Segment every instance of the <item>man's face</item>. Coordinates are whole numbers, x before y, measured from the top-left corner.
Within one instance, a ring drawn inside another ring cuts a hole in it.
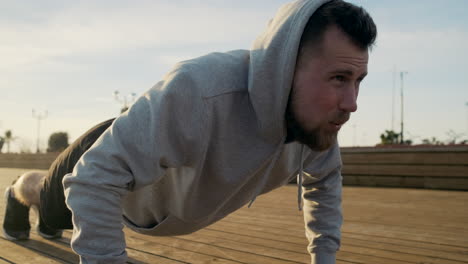
[[[356,100],[358,95],[360,83],[367,74],[368,51],[360,48],[351,41],[345,33],[335,26],[331,26],[324,33],[321,44],[307,51],[299,58],[294,77],[289,110],[292,121],[288,120],[292,125],[296,139],[300,142],[307,145],[312,149],[320,151],[328,149],[335,143],[337,134],[341,127],[349,118],[351,113],[357,110]]]

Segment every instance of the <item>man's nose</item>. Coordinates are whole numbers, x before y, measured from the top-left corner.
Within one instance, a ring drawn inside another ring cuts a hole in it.
[[[343,92],[339,107],[341,108],[339,109],[345,112],[355,112],[357,109],[357,99],[358,91],[354,86],[350,86],[350,87],[345,89]]]

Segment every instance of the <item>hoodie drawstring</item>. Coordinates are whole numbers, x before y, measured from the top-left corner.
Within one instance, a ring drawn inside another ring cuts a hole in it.
[[[298,174],[297,177],[298,195],[298,205],[299,211],[302,211],[303,204],[302,193],[303,173],[303,163],[304,149],[305,151],[304,145],[301,145],[300,165],[300,169]]]
[[[269,177],[268,176],[270,173],[273,167],[276,163],[279,158],[282,148],[280,147],[282,146],[278,146],[275,151],[275,153],[272,160],[265,171],[265,172],[262,177],[262,181],[261,184],[257,185],[258,186],[254,196],[253,197],[248,206],[249,209],[253,203],[256,199],[257,196],[261,194],[262,189],[264,188],[267,181]],[[284,138],[283,138],[280,144],[282,145],[284,141]]]

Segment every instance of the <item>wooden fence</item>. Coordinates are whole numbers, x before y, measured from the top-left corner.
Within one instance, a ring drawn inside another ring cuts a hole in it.
[[[42,169],[47,170],[56,157],[57,157],[58,153],[36,154],[0,154],[0,168],[13,168],[36,169]]]
[[[345,185],[350,185],[384,187],[399,187],[460,190],[468,190],[468,146],[432,146],[430,147],[380,148],[342,148],[341,150],[344,167],[342,172]],[[35,169],[47,169],[56,157],[58,153],[49,153],[47,154],[0,154],[0,167]]]
[[[468,146],[432,146],[430,147],[378,148],[342,148],[341,151],[344,166],[342,172],[345,185],[373,186],[392,187],[404,187],[438,189],[468,190]]]

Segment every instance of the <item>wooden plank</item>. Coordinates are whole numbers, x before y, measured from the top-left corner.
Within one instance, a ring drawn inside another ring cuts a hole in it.
[[[454,221],[465,222],[463,226],[453,226],[462,229],[467,229],[466,222],[468,215],[466,210],[456,210],[465,206],[468,202],[468,192],[458,191],[434,191],[418,189],[378,188],[358,187],[346,187],[343,192],[343,206],[347,208],[347,218],[355,220],[372,220],[376,222],[392,223],[402,225],[412,224],[425,225],[438,225],[447,227],[452,226]]]
[[[255,255],[259,255],[271,258],[278,260],[289,261],[294,261],[300,263],[305,263],[311,259],[305,248],[305,244],[298,246],[302,249],[299,253],[296,246],[296,250],[287,250],[283,248],[271,247],[273,243],[269,243],[266,241],[262,241],[263,243],[256,244],[249,241],[249,237],[245,237],[242,242],[232,241],[229,233],[225,233],[217,237],[206,235],[197,232],[191,235],[182,237],[188,241],[196,243],[211,244],[221,248],[228,249],[236,251],[248,253],[249,252],[255,252]],[[243,228],[243,225],[239,225],[239,228]]]
[[[246,258],[241,254],[237,254],[234,252],[225,251],[210,245],[191,243],[182,240],[176,237],[150,237],[130,232],[126,232],[126,239],[129,246],[133,248],[144,248],[145,252],[168,257],[172,259],[189,263],[211,263],[213,262],[226,264],[241,263],[253,263],[251,262],[243,262],[236,259],[236,257]],[[269,263],[259,258],[260,262],[258,263]]]
[[[432,241],[436,241],[441,244],[456,246],[468,245],[468,238],[460,236],[446,236],[447,232],[442,232],[434,231],[423,233],[413,229],[409,228],[394,226],[389,226],[384,224],[380,225],[376,224],[372,224],[346,223],[343,227],[343,231],[366,234],[369,235],[380,235],[388,237],[405,239],[408,240],[425,242]]]
[[[401,239],[390,239],[382,237],[369,236],[349,233],[344,233],[342,241],[344,245],[350,245],[368,248],[374,248],[391,252],[409,254],[418,256],[418,261],[431,261],[423,258],[425,257],[450,261],[460,262],[467,261],[467,252],[455,250],[451,246],[448,251],[447,248],[440,245],[425,243],[418,243]]]
[[[413,264],[412,262],[402,261],[398,261],[397,259],[391,258],[387,258],[376,255],[373,255],[373,253],[359,253],[347,251],[346,249],[341,249],[337,254],[337,260],[341,260],[341,261],[345,260],[351,262],[351,263],[368,264],[393,264],[397,263],[402,264],[409,264],[409,263]]]
[[[7,154],[3,153],[5,154],[0,154],[0,168],[16,168],[39,169],[47,169],[56,157],[58,155],[57,153],[37,154],[19,154],[13,153]]]
[[[439,177],[426,177],[424,183],[424,187],[428,189],[445,189],[464,190],[468,190],[468,178],[461,178]]]
[[[263,255],[253,250],[249,251],[236,250],[231,248],[220,245],[219,241],[215,244],[212,239],[212,244],[208,243],[200,239],[181,237],[160,237],[152,239],[152,238],[138,234],[129,233],[125,236],[135,243],[142,241],[153,244],[152,249],[166,247],[176,251],[184,252],[190,256],[191,261],[206,261],[206,257],[212,261],[216,260],[219,261],[228,261],[232,262],[264,264],[283,263],[302,263],[296,261],[284,259],[280,259],[270,256]],[[185,258],[180,260],[188,261]]]
[[[468,263],[468,210],[460,210],[468,205],[468,192],[356,187],[344,187],[343,192],[343,205],[344,219],[342,247],[337,256],[337,264],[359,263],[452,263]],[[164,263],[168,264],[193,263],[309,263],[302,213],[297,210],[296,186],[291,185],[259,197],[251,208],[243,208],[219,222],[191,235],[176,237],[154,237],[142,235],[126,230],[127,250],[131,263]],[[0,239],[0,262],[13,263],[27,263],[31,259],[39,259],[33,263],[76,263],[78,258],[69,247],[71,232],[67,231],[62,239],[54,241],[43,240],[33,230],[30,241],[20,244]],[[19,170],[8,170],[0,169],[0,187],[4,188],[19,174]],[[4,199],[0,196],[0,218],[4,211]],[[31,221],[35,220],[35,215],[31,213]]]
[[[343,245],[340,252],[352,253],[356,255],[362,255],[366,256],[366,261],[370,260],[372,256],[373,257],[377,257],[382,259],[374,263],[421,263],[444,264],[461,264],[466,262],[447,259],[443,258],[417,255],[418,254],[410,253],[399,252],[390,248],[386,248],[382,249],[373,245],[361,243],[355,241],[351,244],[349,243]]]
[[[370,164],[366,165],[357,165],[349,164],[343,166],[342,175],[363,175],[396,176],[404,176],[433,177],[457,177],[468,178],[468,166],[442,166],[400,165],[374,165]]]
[[[414,233],[421,233],[436,237],[443,235],[448,236],[468,237],[468,230],[464,230],[457,227],[449,227],[437,225],[425,225],[422,223],[409,223],[401,224],[397,222],[387,221],[387,222],[379,220],[374,222],[370,221],[354,220],[350,217],[346,217],[344,230],[348,231],[349,225],[351,223],[358,225],[363,225],[363,229],[369,226],[381,226],[385,229],[388,227],[392,228],[397,231],[404,232],[409,234]],[[303,227],[295,225],[291,221],[291,228],[284,228],[281,224],[273,223],[272,221],[264,220],[260,218],[256,219],[256,223],[247,219],[242,220],[237,216],[234,224],[241,225],[254,226],[256,225],[265,229],[261,232],[269,232],[269,230],[274,230],[278,232],[274,235],[278,236],[283,235],[283,232],[288,234],[290,236],[301,238],[303,237]],[[301,252],[303,248],[303,243],[297,243],[295,249],[299,244],[299,248],[298,252]],[[231,223],[231,220],[235,217],[230,217],[222,222],[227,222]],[[283,243],[282,248],[287,244]],[[374,212],[379,213],[378,209]],[[251,235],[249,239],[253,238]],[[408,217],[404,218],[408,220]],[[438,220],[436,217],[434,220]],[[417,221],[421,221],[418,218]],[[440,221],[444,221],[442,218]],[[282,229],[282,232],[278,231]],[[221,233],[223,231],[217,231]],[[274,242],[278,244],[278,241]]]
[[[406,164],[429,165],[468,165],[468,152],[429,152],[425,153],[417,152],[390,153],[386,152],[375,153],[352,153],[342,152],[342,160],[345,165],[358,164],[393,164],[402,165]]]
[[[163,256],[156,255],[148,252],[143,249],[131,248],[130,246],[126,248],[128,256],[128,259],[127,263],[132,264],[154,263],[163,264],[186,264],[187,262],[180,261],[171,259],[171,258]]]
[[[9,261],[1,257],[0,258],[0,264],[14,264],[14,262]]]
[[[206,228],[195,233],[200,236],[212,237],[219,238],[221,237],[226,240],[245,244],[246,245],[255,245],[267,247],[271,249],[278,250],[282,250],[290,252],[294,252],[308,255],[306,248],[306,244],[303,243],[297,244],[280,241],[276,241],[259,237],[250,236],[238,234],[237,232],[229,232],[222,230],[222,231]],[[307,243],[306,241],[303,242]]]
[[[258,238],[262,238],[267,239],[273,241],[288,243],[299,245],[305,248],[307,241],[304,235],[301,237],[292,235],[284,236],[279,236],[277,232],[267,232],[267,228],[247,226],[241,229],[238,228],[238,225],[230,223],[223,221],[206,228],[210,229],[208,230],[213,230],[222,232],[225,231],[231,233],[236,233],[244,236]],[[301,230],[304,230],[303,226]]]
[[[46,263],[66,263],[68,262],[63,262],[49,254],[45,254],[42,252],[35,250],[28,241],[19,243],[15,243],[7,240],[3,238],[0,238],[0,249],[1,247],[0,257],[11,262],[16,263],[35,263],[39,264]]]
[[[427,180],[428,182],[428,177],[415,177],[411,176],[407,177],[403,176],[387,176],[377,175],[373,176],[363,175],[349,175],[343,174],[343,185],[365,186],[386,187],[395,187],[418,188],[423,188],[430,185],[426,185]],[[466,181],[468,185],[468,181],[463,178],[459,178],[453,179],[447,179],[443,189],[465,189],[465,184],[463,184]],[[461,179],[462,182],[461,186],[459,181],[457,181]]]
[[[456,255],[468,256],[468,247],[448,245],[441,244],[436,241],[421,241],[409,240],[396,237],[396,238],[387,237],[379,234],[377,235],[370,235],[366,234],[349,232],[345,230],[342,231],[343,237],[348,237],[352,239],[358,239],[365,240],[371,242],[381,243],[392,244],[403,246],[410,248],[426,249],[435,252],[443,252]]]
[[[145,251],[145,249],[132,248],[131,245],[127,245],[127,249],[126,247],[128,258],[128,262],[133,264],[144,263],[173,264],[177,264],[186,263],[180,261],[174,260],[167,257],[149,253]],[[62,243],[63,246],[67,248],[71,251],[71,249],[69,246],[72,233],[70,230],[65,230],[63,238],[53,241],[56,242]],[[78,257],[79,256],[75,255],[76,259],[76,264],[78,261]]]
[[[17,244],[46,256],[50,259],[55,259],[61,263],[78,263],[79,259],[77,255],[72,251],[68,244],[63,243],[59,240],[48,240],[41,237],[35,232],[31,232],[29,240],[25,241],[20,241],[16,242]]]
[[[383,147],[341,147],[340,149],[341,153],[409,153],[431,153],[435,152],[448,153],[464,153],[468,152],[468,145],[450,145],[436,146],[432,145],[424,146],[409,146],[393,145],[395,146]]]
[[[435,189],[444,190],[468,190],[468,178],[454,177],[420,177],[408,176],[410,177],[403,176],[371,175],[373,176],[365,175],[343,175],[343,184],[349,186],[363,186],[386,187],[394,187],[417,188]]]
[[[371,235],[376,234],[387,235],[391,237],[399,237],[412,240],[421,241],[435,241],[435,240],[448,245],[461,245],[468,244],[468,236],[463,237],[462,235],[456,236],[446,237],[447,232],[442,230],[429,230],[422,232],[416,228],[401,226],[392,226],[384,224],[372,223],[346,222],[345,223],[343,230],[350,232],[362,232],[365,234]],[[255,237],[261,236],[275,238],[276,241],[281,241],[305,245],[306,244],[302,235],[290,233],[286,241],[279,237],[281,237],[288,233],[283,230],[275,229],[262,225],[252,226],[254,225],[246,225],[241,232],[238,233],[247,235],[248,234]],[[227,230],[231,231],[236,230],[239,224],[233,223],[228,223],[224,222],[215,225],[216,230]]]
[[[423,219],[411,218],[411,216],[408,216],[404,219],[408,219],[407,223],[399,223],[403,217],[392,219],[392,221],[378,220],[377,219],[371,220],[366,220],[362,219],[356,220],[350,217],[347,217],[346,224],[350,224],[376,226],[395,227],[405,229],[410,229],[416,232],[428,234],[443,233],[446,235],[451,234],[457,234],[461,235],[466,234],[468,237],[468,231],[467,229],[449,226],[445,226],[426,224],[424,223]],[[443,217],[435,217],[431,219],[433,223],[434,222],[443,221]],[[421,221],[421,224],[418,224],[418,221]]]
[[[239,225],[257,227],[275,230],[275,233],[281,235],[286,234],[304,238],[304,228],[303,217],[302,217],[296,221],[291,221],[279,220],[275,221],[269,220],[272,216],[264,215],[255,218],[250,216],[234,215],[236,216],[230,216],[222,221],[222,223],[228,223],[232,225]]]

